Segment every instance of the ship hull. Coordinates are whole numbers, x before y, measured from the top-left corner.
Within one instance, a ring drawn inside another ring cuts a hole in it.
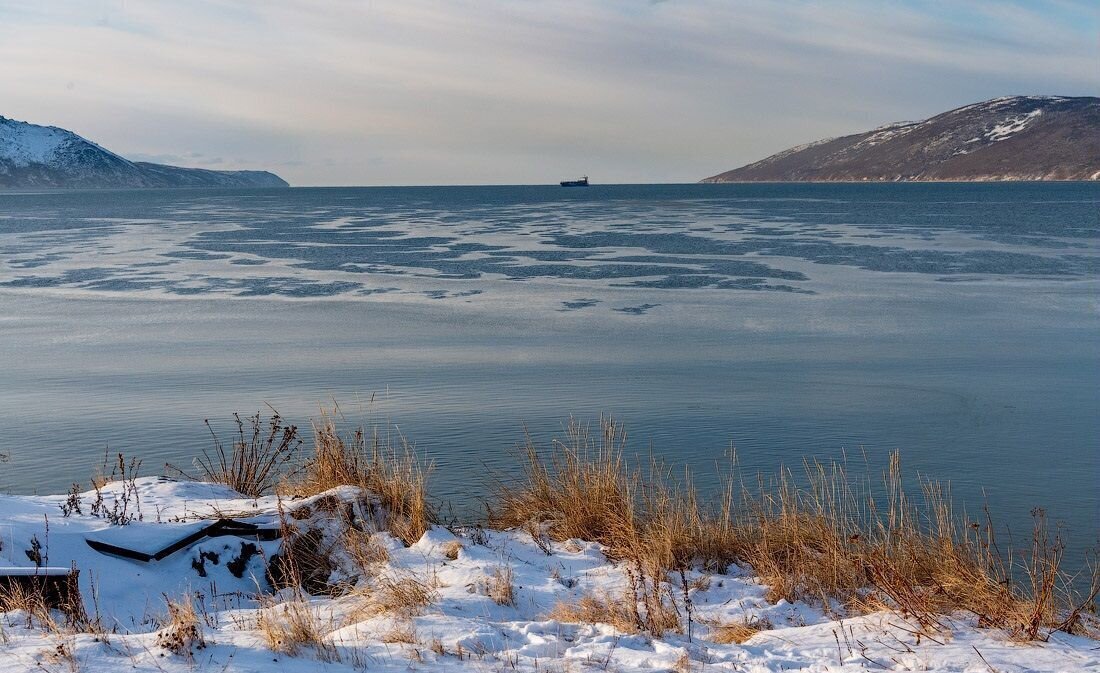
[[[561,181],[560,184],[563,187],[585,187],[589,186],[588,179],[586,178],[576,180],[571,180]]]

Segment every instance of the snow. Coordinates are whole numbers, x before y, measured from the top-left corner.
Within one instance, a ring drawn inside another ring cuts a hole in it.
[[[970,104],[954,109],[945,114],[956,115],[978,109],[983,109],[987,111],[994,110],[1016,101],[1018,97],[1012,96],[1003,96],[988,100]]]
[[[832,142],[838,138],[835,137],[830,137],[794,146],[745,167],[765,165],[803,151],[817,146]]]
[[[85,145],[92,147],[118,160],[129,163],[126,159],[68,130],[51,126],[42,126],[10,119],[0,116],[0,161],[6,161],[17,167],[24,167],[35,164],[54,165],[65,162],[67,151]]]
[[[305,500],[247,499],[223,486],[151,477],[104,487],[102,505],[130,522],[119,526],[91,513],[95,491],[78,495],[82,514],[61,515],[66,496],[0,497],[0,565],[33,568],[25,551],[37,537],[50,566],[77,565],[87,610],[98,613],[116,632],[103,635],[47,631],[27,625],[26,615],[13,611],[0,616],[0,673],[42,669],[105,673],[124,670],[176,673],[188,671],[589,671],[863,671],[867,670],[1000,671],[1100,671],[1100,652],[1095,641],[1057,633],[1041,644],[1020,644],[999,631],[980,628],[962,613],[945,620],[945,630],[927,635],[899,614],[885,612],[843,619],[808,604],[768,603],[765,588],[747,569],[732,567],[721,573],[690,572],[693,633],[669,633],[659,638],[621,632],[607,624],[576,624],[550,618],[553,607],[591,594],[619,600],[629,583],[625,567],[606,558],[597,544],[576,539],[542,548],[527,532],[431,529],[409,548],[382,531],[371,538],[389,554],[372,579],[353,575],[339,555],[335,571],[356,588],[336,597],[297,597],[287,589],[272,597],[263,568],[281,542],[259,542],[260,551],[245,562],[239,578],[225,566],[250,541],[233,537],[209,538],[158,562],[141,563],[94,552],[83,541],[87,535],[153,547],[191,531],[203,520],[222,515],[242,516],[253,522],[277,523],[282,511],[292,526],[321,525],[340,533],[325,503],[355,508],[354,520],[365,527],[377,514],[370,498],[355,488],[340,488]],[[324,652],[306,647],[291,655],[269,650],[257,625],[261,616],[272,620],[294,607],[313,617],[326,635]],[[165,612],[164,596],[177,596],[196,593],[205,645],[178,654],[158,644],[159,621]],[[372,583],[414,581],[430,589],[431,601],[422,611],[404,614],[368,609]],[[709,623],[748,622],[771,625],[741,644],[715,644]],[[499,605],[490,595],[491,579],[505,568],[512,572],[515,599],[513,605]],[[206,557],[203,578],[196,567]]]
[[[897,137],[905,135],[919,126],[922,122],[903,121],[884,125],[872,130],[867,137],[860,141],[851,148],[853,150],[860,148],[869,147],[877,145]]]
[[[998,142],[1009,138],[1021,131],[1043,113],[1041,107],[1025,114],[1012,117],[1001,123],[994,126],[990,131],[986,132],[985,137],[992,142]]]
[[[41,126],[0,118],[0,157],[9,159],[15,166],[24,167],[33,164],[48,164],[53,161],[59,149],[66,145],[74,139],[74,134],[59,128]]]

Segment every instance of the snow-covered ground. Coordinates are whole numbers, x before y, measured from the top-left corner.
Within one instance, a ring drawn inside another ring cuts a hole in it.
[[[353,671],[788,671],[1100,671],[1100,642],[1058,633],[1041,643],[1019,644],[1000,631],[978,628],[965,614],[944,620],[944,629],[925,634],[899,614],[883,613],[843,619],[810,605],[766,602],[766,589],[745,569],[732,567],[722,574],[689,573],[692,628],[658,638],[618,630],[609,624],[572,623],[550,617],[557,604],[576,605],[588,595],[622,606],[629,581],[625,568],[606,559],[597,544],[577,540],[540,546],[527,532],[432,529],[409,548],[385,533],[371,533],[370,524],[380,515],[356,489],[343,488],[305,500],[247,499],[223,486],[155,478],[110,484],[97,496],[0,497],[0,565],[33,568],[36,548],[44,566],[78,566],[86,611],[98,615],[109,633],[96,635],[28,628],[24,612],[6,612],[0,622],[0,671]],[[206,538],[159,561],[139,562],[93,551],[84,541],[89,538],[132,549],[155,550],[201,527],[201,520],[224,515],[268,526],[285,522],[301,531],[314,525],[328,536],[361,526],[377,561],[368,573],[336,551],[330,580],[341,580],[347,591],[334,597],[301,597],[286,589],[273,596],[264,571],[282,543],[237,537]],[[192,596],[205,643],[177,653],[165,647],[160,627],[166,610],[165,597]],[[287,615],[306,615],[324,637],[322,647],[305,646],[292,655],[273,651],[258,626],[288,620]],[[428,604],[401,610],[378,598],[386,585],[420,587]],[[712,640],[721,625],[746,623],[764,628],[743,643],[718,644]],[[686,619],[683,595],[678,596],[677,611]],[[108,519],[130,519],[126,525],[112,524]]]

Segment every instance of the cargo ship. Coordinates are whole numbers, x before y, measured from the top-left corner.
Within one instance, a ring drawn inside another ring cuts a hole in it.
[[[588,176],[583,176],[582,178],[574,180],[564,180],[559,183],[563,187],[585,187],[589,186]]]

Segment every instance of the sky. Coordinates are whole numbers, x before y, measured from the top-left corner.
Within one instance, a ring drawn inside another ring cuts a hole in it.
[[[865,130],[888,122],[924,118],[967,103],[1013,94],[1100,95],[1100,1],[1084,1],[700,0],[0,0],[0,116],[68,128],[128,158],[216,169],[263,168],[299,185],[535,184],[588,174],[594,182],[692,182],[804,142]]]

